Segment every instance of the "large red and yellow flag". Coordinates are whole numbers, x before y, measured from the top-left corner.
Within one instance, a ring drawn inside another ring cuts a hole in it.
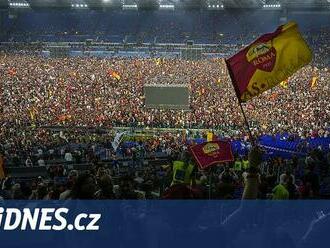
[[[297,24],[293,21],[281,26],[273,33],[264,34],[251,44],[230,58],[225,60],[237,95],[241,102],[245,102],[267,90],[277,85],[281,82],[289,77],[299,69],[310,62],[312,58],[312,53],[310,49],[299,32]]]

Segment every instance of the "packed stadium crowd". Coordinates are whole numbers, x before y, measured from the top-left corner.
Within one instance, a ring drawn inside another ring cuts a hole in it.
[[[1,197],[5,199],[135,199],[192,198],[232,199],[250,195],[245,192],[248,184],[254,188],[252,198],[295,199],[314,199],[320,197],[323,180],[329,175],[330,153],[320,150],[309,150],[305,157],[286,160],[276,157],[249,167],[248,157],[236,154],[234,163],[219,165],[208,171],[198,171],[196,164],[184,183],[176,181],[173,161],[184,160],[186,164],[194,164],[191,158],[182,158],[180,154],[186,154],[185,134],[178,130],[156,135],[131,148],[119,146],[116,153],[110,142],[114,136],[113,132],[107,133],[114,127],[147,128],[171,128],[216,130],[218,137],[245,141],[249,139],[241,111],[223,59],[205,59],[197,61],[186,61],[176,58],[112,58],[108,59],[92,58],[46,58],[27,52],[0,52],[1,101],[0,137],[0,150],[6,165],[17,167],[47,167],[47,176],[24,181],[9,176],[2,180]],[[329,104],[330,92],[328,83],[330,74],[326,61],[329,47],[319,42],[320,37],[309,42],[318,46],[313,63],[301,69],[285,82],[243,105],[253,136],[270,135],[289,133],[293,138],[329,138],[330,109]],[[190,111],[145,108],[144,84],[188,84],[190,93]],[[73,169],[69,164],[89,163],[88,173]],[[166,158],[161,166],[152,166],[152,161],[157,161],[157,153],[165,154]],[[105,163],[97,151],[99,147],[106,151]],[[121,159],[129,159],[129,167],[122,166]],[[65,148],[69,144],[77,144],[78,148]],[[54,159],[59,159],[63,162],[54,166]],[[94,134],[86,131],[90,127],[95,128]],[[151,160],[150,165],[143,164]],[[53,129],[64,130],[54,132]]]
[[[230,128],[240,132],[244,122],[223,60],[219,59],[196,61],[183,61],[179,59],[166,59],[159,62],[153,59],[118,59],[103,60],[92,58],[47,59],[35,56],[25,56],[2,54],[1,59],[2,94],[1,99],[3,111],[2,126],[2,132],[7,130],[6,126],[19,127],[35,124],[39,126],[49,126],[62,124],[76,126],[103,126],[107,127],[120,126],[194,128],[226,129]],[[245,108],[254,132],[263,133],[276,133],[286,131],[304,136],[316,135],[321,136],[328,135],[329,109],[328,105],[329,91],[328,81],[330,72],[325,68],[307,66],[288,79],[288,86],[279,87],[268,92],[246,104]],[[153,82],[162,83],[166,77],[166,83],[176,82],[182,78],[182,83],[190,85],[190,105],[191,111],[183,111],[148,109],[144,107],[144,100],[143,85]],[[310,85],[315,77],[315,84]]]

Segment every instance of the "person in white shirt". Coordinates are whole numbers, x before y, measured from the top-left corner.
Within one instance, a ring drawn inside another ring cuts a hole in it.
[[[32,161],[30,157],[28,157],[25,162],[25,166],[28,167],[33,167],[33,165]]]
[[[40,147],[37,151],[38,158],[39,156],[40,158],[43,154],[43,151]]]
[[[144,181],[143,177],[141,177],[139,172],[136,172],[135,175],[134,181],[139,184],[142,184]]]
[[[54,154],[55,150],[54,149],[50,149],[48,150],[49,158],[50,159],[54,159]]]
[[[59,200],[67,200],[71,198],[71,196],[72,188],[76,181],[78,176],[78,171],[74,170],[73,170],[69,172],[67,184],[67,189],[59,195]]]
[[[43,158],[41,158],[37,161],[38,165],[38,166],[43,167],[45,166],[45,162]]]
[[[70,152],[66,152],[64,156],[65,161],[68,162],[72,162],[73,161],[73,157],[71,153]]]

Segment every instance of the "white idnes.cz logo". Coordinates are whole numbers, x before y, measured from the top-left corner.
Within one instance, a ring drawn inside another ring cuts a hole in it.
[[[59,231],[67,230],[88,231],[95,231],[99,230],[98,222],[101,218],[101,214],[93,214],[81,213],[75,216],[73,223],[68,223],[66,218],[70,210],[66,208],[36,208],[32,209],[26,208],[22,209],[12,208],[5,208],[0,207],[0,230],[11,231],[16,230]]]

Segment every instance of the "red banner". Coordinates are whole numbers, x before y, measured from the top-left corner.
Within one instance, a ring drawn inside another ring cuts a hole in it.
[[[212,142],[207,142],[193,146],[190,148],[193,155],[200,169],[205,169],[212,165],[219,163],[233,161],[234,159],[232,152],[231,146],[229,142],[221,141],[210,141]]]

